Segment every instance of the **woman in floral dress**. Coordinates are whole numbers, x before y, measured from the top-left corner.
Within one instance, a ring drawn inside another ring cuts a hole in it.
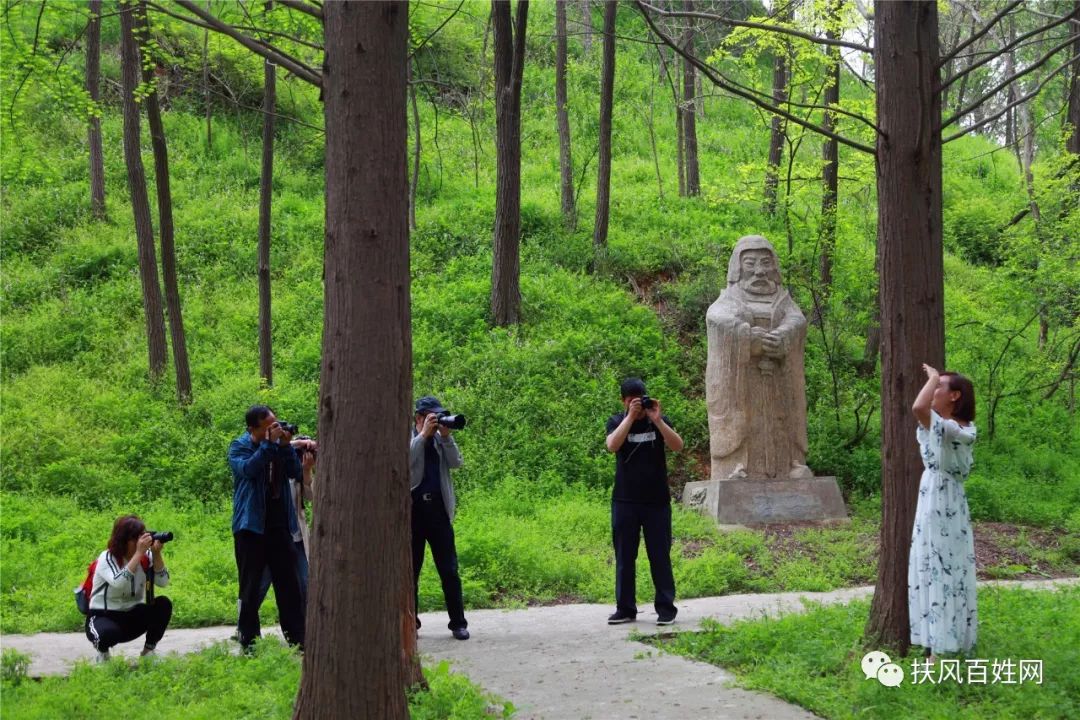
[[[968,652],[975,644],[977,632],[976,575],[973,532],[964,487],[973,462],[972,448],[976,439],[974,390],[970,380],[954,372],[941,373],[924,363],[927,380],[911,408],[919,424],[916,433],[924,466],[920,484],[908,569],[908,594],[911,644],[924,647],[933,661],[941,652]]]

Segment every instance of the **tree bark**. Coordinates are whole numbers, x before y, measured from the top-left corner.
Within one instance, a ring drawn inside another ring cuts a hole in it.
[[[603,50],[600,95],[599,141],[596,207],[593,241],[595,249],[607,247],[607,241],[610,207],[610,186],[612,151],[611,143],[612,127],[613,93],[615,74],[615,21],[618,4],[616,0],[604,0]]]
[[[96,114],[90,116],[88,128],[89,170],[91,197],[91,212],[95,218],[102,219],[106,218],[105,195],[105,182],[103,162],[103,153],[100,117]],[[100,98],[99,86],[100,80],[100,28],[101,0],[90,0],[89,11],[91,16],[87,28],[86,65],[86,91],[96,106]]]
[[[910,645],[907,593],[907,571],[921,463],[913,437],[912,402],[924,381],[919,367],[925,362],[942,369],[944,362],[944,331],[942,223],[942,158],[941,154],[937,7],[936,3],[879,1],[875,3],[874,59],[877,76],[877,121],[882,133],[877,138],[878,238],[878,266],[882,329],[882,522],[877,584],[866,629],[867,643],[876,648],[892,647],[905,654]]]
[[[257,267],[259,298],[259,342],[260,374],[267,386],[273,386],[272,319],[271,260],[272,192],[275,129],[276,97],[276,65],[264,58],[264,81],[262,143],[259,207]],[[272,8],[272,1],[268,0],[264,6],[268,13]]]
[[[520,321],[520,155],[521,94],[528,6],[528,0],[518,0],[516,19],[512,25],[510,0],[492,0],[492,21],[494,32],[494,66],[496,90],[497,182],[491,298],[492,321],[497,326],[509,326]]]
[[[567,41],[566,0],[556,0],[555,7],[556,29],[556,61],[555,70],[556,110],[560,150],[561,208],[565,227],[569,230],[575,229],[577,224],[577,216],[571,148],[571,138],[568,114],[568,96],[566,79],[567,61]]]
[[[206,129],[206,142],[208,150],[212,148],[212,114],[210,97],[209,76],[208,42],[209,38],[209,28],[205,28],[204,32],[202,56],[202,73],[203,95]],[[210,0],[206,0],[206,7],[208,13],[210,10]]]
[[[770,141],[765,176],[764,199],[764,212],[772,217],[776,212],[778,189],[779,171],[787,125],[783,117],[773,114],[770,123]],[[781,51],[774,56],[773,86],[772,95],[774,104],[779,107],[787,102],[787,58],[785,52]]]
[[[823,142],[821,225],[819,238],[820,258],[819,262],[821,302],[818,307],[819,312],[825,312],[832,281],[832,267],[836,244],[837,203],[838,195],[838,144],[834,139],[826,137]],[[823,100],[826,108],[832,108],[840,103],[840,54],[838,46],[831,45],[826,48],[828,78]],[[828,4],[826,37],[835,40],[840,39],[839,20],[842,0],[833,0]],[[835,132],[837,124],[836,113],[828,109],[823,113],[823,127],[829,132]],[[815,322],[820,323],[823,317],[815,317]]]
[[[155,182],[158,208],[162,275],[172,351],[178,401],[182,406],[190,403],[192,396],[192,384],[178,283],[167,144],[162,121],[156,86],[144,99],[150,133],[155,169]],[[150,41],[144,0],[140,0],[135,21],[136,34],[143,41]],[[154,71],[144,63],[142,68],[143,82],[148,85],[154,82]]]
[[[123,124],[123,144],[129,191],[133,209],[149,356],[149,373],[153,381],[159,380],[164,373],[167,361],[167,352],[161,290],[159,282],[152,224],[140,144],[140,117],[135,95],[140,79],[140,53],[134,34],[134,5],[122,5],[120,11]]]
[[[690,62],[684,59],[683,64],[684,95],[683,100],[683,111],[686,177],[686,196],[700,196],[700,178],[698,158],[698,150],[696,130],[696,117],[694,99],[696,94],[695,81],[696,69]],[[694,43],[694,18],[689,18],[684,43],[688,52],[692,52]],[[684,0],[683,7],[688,10],[692,10],[692,0]]]
[[[301,720],[328,718],[408,718],[406,687],[416,659],[407,657],[408,638],[403,626],[413,618],[409,518],[408,423],[392,420],[409,418],[412,376],[407,178],[406,84],[408,4],[395,2],[325,3],[324,107],[326,134],[326,198],[324,343],[319,392],[320,490],[316,498],[306,637],[301,683],[293,717]],[[364,468],[364,478],[358,482],[355,469]],[[388,421],[371,423],[373,415]]]

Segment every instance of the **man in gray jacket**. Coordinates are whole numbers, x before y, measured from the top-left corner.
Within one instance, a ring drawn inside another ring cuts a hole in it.
[[[435,396],[425,396],[416,401],[413,433],[410,445],[410,483],[412,499],[412,553],[417,610],[419,578],[424,559],[425,543],[430,544],[433,558],[441,581],[443,593],[450,620],[448,626],[454,638],[466,641],[469,637],[464,612],[462,590],[452,524],[456,502],[449,469],[461,467],[463,463],[461,454],[449,428],[439,422],[441,416],[447,413]],[[415,626],[420,627],[418,615]]]

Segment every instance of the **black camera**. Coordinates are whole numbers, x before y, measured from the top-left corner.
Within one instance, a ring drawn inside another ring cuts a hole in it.
[[[298,425],[279,420],[278,424],[282,431],[290,435],[294,436],[298,434]]]
[[[652,409],[655,405],[655,400],[647,395],[643,395],[641,398],[641,408],[648,410]]]
[[[305,453],[310,452],[313,456],[317,456],[317,451],[313,449],[310,449],[304,446],[294,446],[297,456],[302,459]],[[293,438],[299,440],[312,440],[311,436],[300,435]]]
[[[447,410],[439,414],[438,420],[438,424],[449,429],[459,430],[464,428],[467,423],[466,417],[461,414],[450,414]]]
[[[147,530],[146,532],[150,533],[153,540],[164,544],[174,539],[174,533],[170,531],[159,531]]]

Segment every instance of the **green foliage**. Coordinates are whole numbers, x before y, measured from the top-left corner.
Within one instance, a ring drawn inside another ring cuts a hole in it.
[[[12,648],[4,648],[0,657],[0,682],[7,686],[17,687],[26,679],[32,658],[28,655]]]
[[[1080,587],[1066,586],[1052,592],[983,587],[979,592],[979,641],[968,657],[975,659],[1004,660],[1038,659],[1043,661],[1043,684],[991,684],[973,684],[949,682],[911,684],[911,664],[921,653],[893,659],[906,671],[903,685],[890,689],[864,675],[859,665],[866,649],[862,636],[869,609],[868,600],[833,606],[810,605],[805,613],[739,621],[730,626],[707,623],[705,633],[681,633],[664,649],[725,667],[735,672],[740,686],[769,692],[825,718],[1055,718],[1073,717],[1080,713],[1080,677],[1074,672],[1077,644],[1080,640]]]
[[[54,720],[61,718],[84,718],[99,714],[102,707],[115,706],[120,697],[142,716],[169,718],[288,718],[292,716],[293,702],[300,682],[300,654],[273,638],[256,643],[254,654],[248,657],[235,655],[235,647],[223,642],[191,655],[142,658],[133,665],[120,658],[101,666],[78,663],[68,677],[47,677],[35,683],[20,683],[17,675],[8,677],[8,661],[25,665],[26,657],[17,658],[5,650],[3,679],[4,715],[8,718]],[[412,718],[468,720],[513,716],[513,705],[484,693],[462,676],[450,672],[445,662],[424,671],[430,690],[409,693],[409,711]]]

